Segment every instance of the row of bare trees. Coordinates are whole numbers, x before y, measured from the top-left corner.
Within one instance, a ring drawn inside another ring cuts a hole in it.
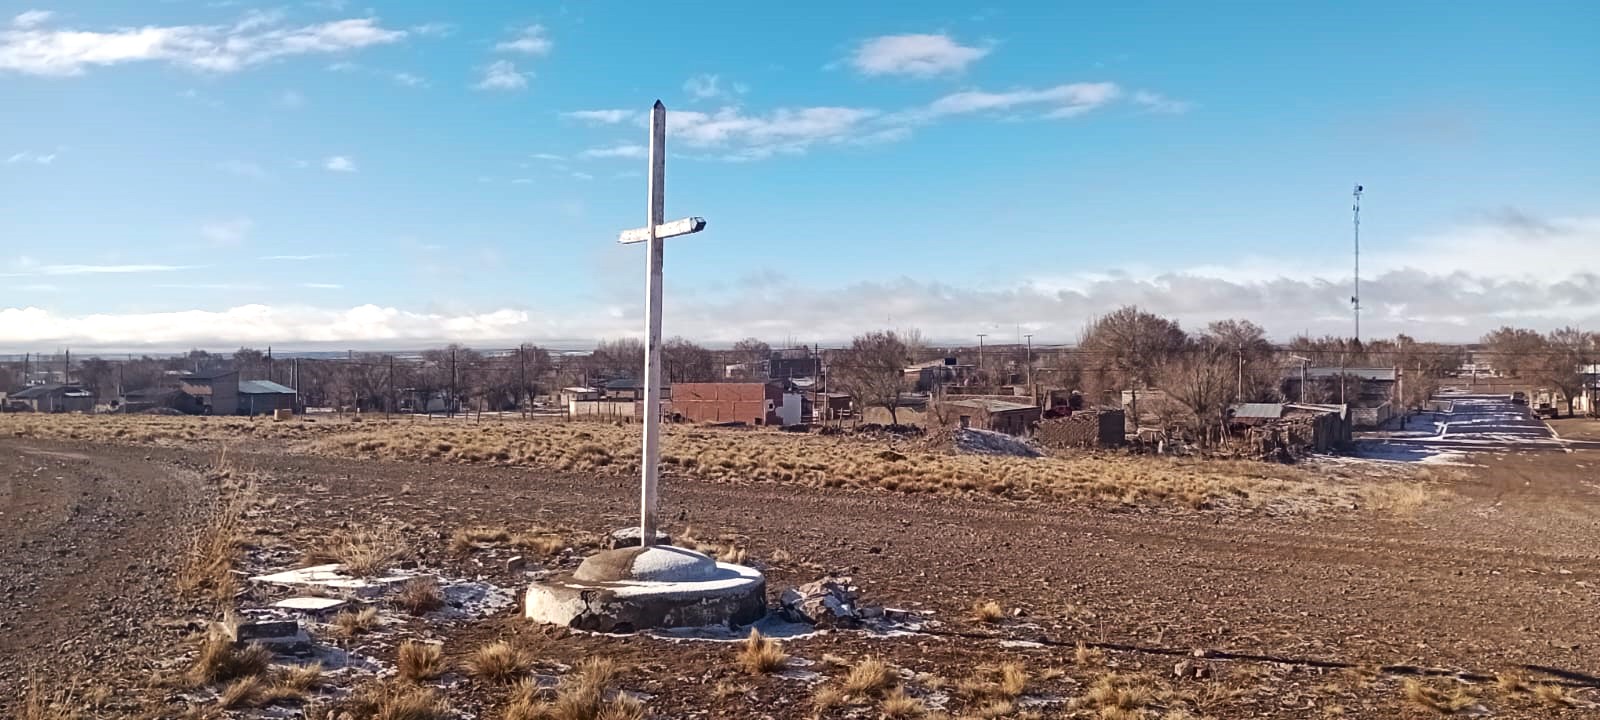
[[[1600,362],[1600,333],[1585,331],[1575,327],[1563,327],[1543,334],[1527,329],[1505,326],[1486,334],[1480,342],[1488,351],[1492,370],[1510,377],[1557,390],[1565,397],[1569,416],[1572,412],[1576,398],[1585,391],[1585,384],[1594,380],[1583,371]]]

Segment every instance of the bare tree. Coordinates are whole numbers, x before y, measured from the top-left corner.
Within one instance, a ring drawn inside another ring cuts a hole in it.
[[[1493,366],[1509,376],[1522,377],[1526,374],[1531,374],[1537,367],[1540,360],[1538,356],[1546,350],[1546,339],[1537,332],[1526,329],[1504,326],[1483,336],[1482,341],[1494,355]]]
[[[771,346],[765,342],[753,337],[748,337],[737,342],[732,346],[731,359],[736,363],[743,364],[750,368],[750,375],[755,376],[764,376],[767,372],[767,365],[770,361],[773,354]]]
[[[898,424],[897,411],[905,383],[905,369],[909,361],[908,349],[894,331],[874,331],[855,337],[850,347],[830,370],[831,375],[844,390],[849,393],[858,407],[876,406],[883,407],[891,414],[891,423]]]
[[[1544,339],[1547,353],[1536,364],[1535,374],[1539,382],[1560,390],[1567,402],[1569,416],[1573,416],[1575,399],[1584,389],[1584,375],[1581,367],[1585,362],[1585,356],[1595,342],[1595,335],[1573,327],[1564,327],[1547,333]]]
[[[1275,353],[1273,346],[1266,338],[1264,329],[1250,321],[1229,319],[1210,323],[1202,336],[1221,350],[1231,351],[1234,356],[1235,401],[1251,401],[1266,402],[1276,400],[1280,372],[1278,366],[1273,362]]]
[[[709,382],[715,380],[717,374],[712,353],[707,349],[681,337],[674,337],[664,342],[661,348],[664,374],[670,383],[688,382]]]
[[[589,370],[592,375],[599,378],[616,379],[620,378],[641,379],[645,358],[645,347],[643,341],[633,338],[600,341],[589,357]]]
[[[1161,368],[1161,385],[1169,398],[1187,408],[1200,432],[1203,442],[1209,443],[1215,429],[1219,438],[1225,430],[1226,412],[1236,395],[1237,349],[1208,335],[1193,341]]]
[[[1084,353],[1086,369],[1100,380],[1102,385],[1115,388],[1138,388],[1154,386],[1161,367],[1186,348],[1187,336],[1176,322],[1140,310],[1134,306],[1126,306],[1094,321],[1080,342],[1080,350]]]

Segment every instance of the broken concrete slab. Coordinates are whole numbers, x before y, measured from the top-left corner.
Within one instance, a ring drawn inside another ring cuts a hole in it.
[[[256,644],[262,645],[277,653],[298,653],[311,651],[311,639],[296,619],[283,617],[264,617],[260,618],[233,618],[217,624],[217,629],[237,646]]]
[[[271,607],[316,615],[334,611],[346,605],[348,601],[340,598],[316,597],[292,597],[273,603]]]
[[[642,529],[638,526],[631,526],[614,530],[610,535],[610,549],[615,549],[641,546]],[[667,533],[656,529],[654,536],[656,545],[672,545],[672,539]]]
[[[359,597],[372,597],[384,594],[390,587],[414,578],[414,574],[391,573],[381,576],[358,578],[344,574],[340,564],[325,564],[251,577],[252,581],[286,586],[315,587]]]

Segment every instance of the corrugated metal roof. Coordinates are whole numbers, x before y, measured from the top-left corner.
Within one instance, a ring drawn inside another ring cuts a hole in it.
[[[57,384],[48,384],[46,385],[33,386],[11,394],[10,397],[16,399],[28,399],[42,397],[46,396],[64,388],[64,386]],[[78,388],[66,388],[70,390],[75,390]]]
[[[1336,367],[1311,367],[1305,369],[1305,375],[1309,378],[1319,379],[1328,378],[1336,378],[1342,374],[1364,380],[1379,381],[1397,381],[1397,370],[1391,367],[1387,368],[1353,367],[1342,368]],[[1286,376],[1291,379],[1299,379],[1301,370],[1293,367],[1286,369]]]
[[[221,368],[212,369],[186,373],[181,378],[185,380],[204,381],[213,380],[236,374],[238,371]]]
[[[1284,406],[1278,403],[1241,403],[1231,406],[1234,418],[1249,418],[1276,419],[1282,417]]]
[[[239,382],[238,393],[243,394],[295,394],[295,389],[267,380],[250,380]]]
[[[986,398],[973,398],[953,401],[947,403],[953,406],[981,409],[991,412],[1001,412],[1038,409],[1036,405]]]

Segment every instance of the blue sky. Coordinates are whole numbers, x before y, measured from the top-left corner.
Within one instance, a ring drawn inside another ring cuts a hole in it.
[[[667,332],[722,343],[747,335],[828,343],[877,327],[912,327],[948,339],[1021,326],[1045,341],[1070,341],[1093,314],[1133,301],[1196,325],[1220,317],[1252,317],[1277,335],[1348,330],[1350,186],[1363,182],[1365,324],[1369,331],[1465,340],[1497,324],[1600,324],[1600,52],[1593,38],[1600,11],[1593,3],[1044,3],[793,4],[467,3],[0,2],[0,350],[252,344],[382,347],[455,339],[491,346],[530,340],[573,345],[638,331],[643,252],[614,244],[616,231],[643,223],[643,113],[658,96],[672,109],[667,214],[706,216],[708,232],[669,243]]]

